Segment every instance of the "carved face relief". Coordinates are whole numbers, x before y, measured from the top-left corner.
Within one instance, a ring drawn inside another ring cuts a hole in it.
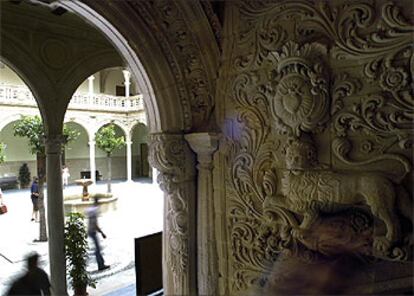
[[[286,149],[286,163],[287,169],[291,170],[306,169],[311,167],[317,164],[318,160],[317,159],[317,154],[316,149],[313,144],[302,141],[293,140],[288,142]]]

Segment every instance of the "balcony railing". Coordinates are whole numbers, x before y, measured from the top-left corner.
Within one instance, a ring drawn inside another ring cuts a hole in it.
[[[92,110],[99,111],[128,112],[144,111],[143,96],[139,95],[128,97],[115,96],[103,94],[96,94],[90,95],[86,93],[77,92],[73,95],[69,104],[68,109]],[[0,84],[0,104],[9,105],[32,106],[38,106],[29,88],[22,86],[9,85],[5,84]]]

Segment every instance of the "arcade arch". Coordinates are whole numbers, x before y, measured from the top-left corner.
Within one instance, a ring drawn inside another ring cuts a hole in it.
[[[0,166],[0,175],[6,176],[12,172],[19,172],[19,168],[23,163],[19,160],[25,159],[30,171],[32,176],[36,175],[36,156],[30,153],[28,146],[28,142],[26,138],[16,137],[14,135],[14,124],[21,118],[19,117],[12,116],[1,122],[0,135],[0,141],[6,145],[5,154],[7,161]]]

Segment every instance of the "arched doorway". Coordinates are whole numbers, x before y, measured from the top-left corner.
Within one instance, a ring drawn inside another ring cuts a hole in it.
[[[152,177],[152,169],[148,162],[148,128],[145,124],[139,123],[133,127],[132,132],[131,141],[132,139],[132,164],[133,178],[148,178]]]
[[[0,129],[0,141],[6,145],[5,154],[6,160],[4,164],[0,166],[0,176],[5,177],[16,177],[18,183],[14,184],[27,188],[28,184],[21,185],[19,179],[19,171],[23,164],[27,164],[31,176],[36,176],[36,156],[30,153],[28,146],[28,142],[26,138],[22,138],[14,136],[14,126],[17,122],[17,120],[14,120],[8,123],[4,122],[3,123],[7,123]],[[16,188],[13,184],[0,184],[3,190],[6,189],[12,189]]]
[[[114,165],[109,166],[108,161],[107,153],[103,150],[99,148],[99,145],[97,145],[96,156],[96,167],[99,172],[102,172],[103,180],[108,180],[109,175],[111,180],[126,180],[126,150],[125,146],[122,146],[118,149],[116,149],[110,154],[111,162]],[[114,127],[115,135],[116,138],[121,138],[126,139],[126,133],[124,129],[118,124],[114,121],[109,123],[102,124],[102,123],[97,126],[97,133],[99,133],[101,129],[109,126],[110,125]],[[111,172],[108,171],[111,170]]]
[[[62,165],[65,165],[69,170],[69,174],[70,174],[68,182],[69,184],[73,184],[74,180],[81,178],[81,172],[88,170],[90,161],[89,156],[89,147],[88,149],[89,136],[87,130],[84,126],[79,123],[75,121],[66,122],[66,126],[79,133],[76,139],[76,141],[72,141],[67,144],[64,149],[62,153]]]

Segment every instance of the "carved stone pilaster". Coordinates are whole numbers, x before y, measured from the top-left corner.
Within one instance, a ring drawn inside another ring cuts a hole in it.
[[[195,230],[195,199],[196,195],[195,186],[195,163],[194,156],[184,139],[182,135],[177,134],[173,135],[169,134],[154,134],[150,135],[149,152],[149,159],[151,166],[155,167],[159,172],[157,180],[161,188],[164,192],[164,218],[163,245],[163,281],[164,293],[167,295],[196,295],[196,289]]]
[[[212,170],[213,168],[212,157],[218,146],[218,138],[217,134],[211,133],[195,133],[185,135],[185,138],[190,145],[191,149],[197,154],[198,165],[197,166],[198,171],[197,194],[197,257],[198,295],[218,295],[218,258],[216,242],[215,227],[213,184]]]

